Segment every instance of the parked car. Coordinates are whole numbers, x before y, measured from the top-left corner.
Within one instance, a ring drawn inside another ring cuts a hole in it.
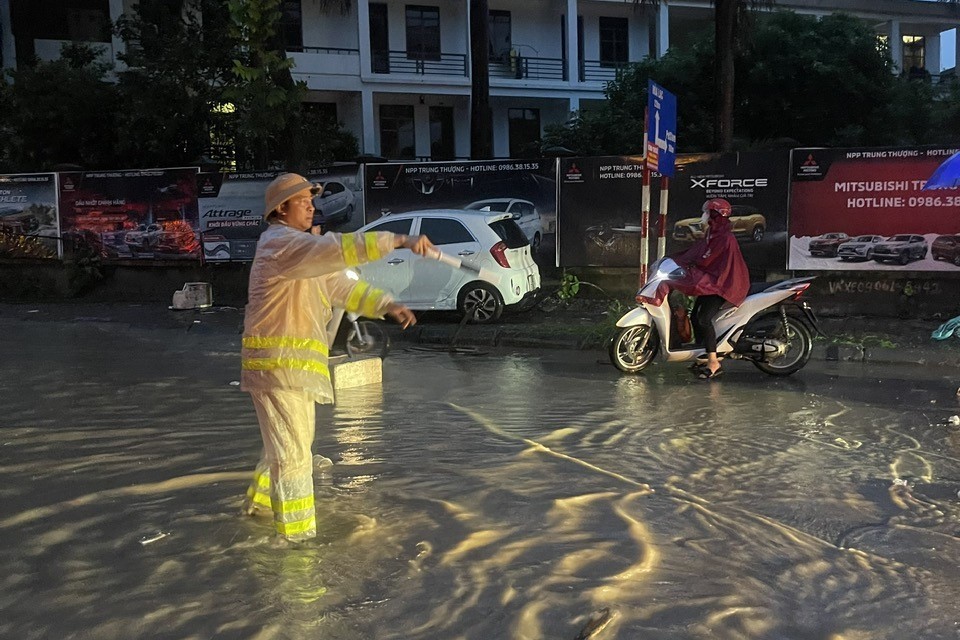
[[[495,275],[490,281],[479,279],[476,273],[465,269],[455,269],[442,262],[417,256],[408,249],[396,249],[387,258],[356,268],[364,279],[391,292],[396,300],[416,310],[456,310],[465,315],[476,313],[474,322],[489,323],[498,320],[506,307],[523,308],[534,299],[541,283],[539,270],[533,259],[529,242],[510,213],[479,210],[433,209],[390,214],[362,227],[359,231],[379,231],[428,236],[441,251]]]
[[[470,203],[465,208],[469,210],[494,211],[503,211],[511,214],[531,244],[534,253],[538,252],[541,244],[543,229],[541,218],[534,204],[527,200],[511,198],[496,198],[482,200]]]
[[[846,233],[838,232],[830,232],[817,237],[810,240],[808,247],[809,252],[811,256],[822,257],[837,257],[839,246],[851,239]]]
[[[854,260],[868,260],[872,259],[875,246],[886,239],[884,236],[876,235],[862,235],[853,238],[839,245],[837,254],[842,261]]]
[[[893,260],[898,262],[902,265],[908,264],[910,261],[922,259],[926,256],[928,248],[925,238],[921,235],[913,234],[899,234],[889,238],[875,247],[873,254],[874,261],[882,263],[887,260]]]
[[[323,183],[323,191],[312,200],[315,209],[313,221],[313,225],[322,225],[329,229],[343,224],[349,221],[355,208],[355,197],[353,191],[342,183],[335,180],[329,180]]]
[[[934,260],[945,260],[951,262],[956,266],[960,266],[960,234],[955,234],[951,235],[942,235],[937,237],[933,242],[931,246],[931,255]]]
[[[735,236],[747,238],[755,242],[760,242],[765,235],[766,223],[765,217],[756,208],[745,205],[732,205],[730,220],[732,230]],[[674,224],[673,239],[683,242],[692,242],[705,236],[700,217],[679,220]]]

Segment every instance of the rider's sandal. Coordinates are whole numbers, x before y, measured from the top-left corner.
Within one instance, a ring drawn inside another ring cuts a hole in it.
[[[716,378],[723,374],[723,367],[719,368],[715,371],[711,371],[705,366],[704,366],[697,377],[704,380]]]

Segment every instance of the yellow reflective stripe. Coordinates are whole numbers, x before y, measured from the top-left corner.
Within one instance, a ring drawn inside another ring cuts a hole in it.
[[[382,256],[379,248],[377,232],[366,232],[364,236],[367,258],[370,261],[374,261],[379,260]]]
[[[257,483],[259,487],[264,489],[268,491],[270,486],[270,478],[268,474],[260,474],[257,479]]]
[[[341,237],[345,264],[348,266],[355,266],[360,263],[356,244],[356,237],[352,234],[343,234]]]
[[[316,520],[315,515],[311,515],[311,516],[303,520],[292,522],[287,522],[275,521],[276,528],[277,532],[283,535],[295,535],[316,528]]]
[[[361,310],[360,303],[363,296],[368,289],[370,289],[370,285],[361,281],[354,286],[347,298],[345,306],[348,310],[357,311]]]
[[[270,496],[259,491],[254,491],[253,487],[250,487],[247,492],[247,497],[256,504],[262,505],[271,509],[272,507]]]
[[[304,498],[282,501],[278,501],[277,503],[273,508],[275,512],[282,513],[291,513],[304,510],[309,509],[314,507],[314,498],[312,495]]]
[[[367,317],[377,317],[377,307],[380,301],[385,294],[385,291],[375,288],[371,288],[368,293],[360,310],[360,314]]]
[[[257,370],[261,371],[278,369],[280,368],[306,371],[320,374],[328,378],[330,377],[329,370],[325,364],[312,360],[288,358],[247,358],[242,361],[242,369],[247,370]]]
[[[328,347],[321,341],[316,339],[281,336],[251,336],[242,338],[242,343],[243,347],[254,349],[260,349],[285,347],[315,351],[326,356],[329,352]]]

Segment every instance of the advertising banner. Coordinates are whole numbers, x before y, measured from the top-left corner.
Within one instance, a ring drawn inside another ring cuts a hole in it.
[[[666,236],[668,255],[682,250],[704,235],[700,222],[702,204],[708,199],[720,197],[729,200],[733,207],[731,222],[745,259],[751,270],[783,269],[786,259],[786,243],[789,155],[787,151],[719,154],[682,154],[677,156],[675,176],[670,180]],[[560,266],[637,267],[639,263],[642,174],[642,157],[562,158],[560,166],[559,248]],[[659,175],[652,179],[650,241],[651,253],[654,258],[659,226]]]
[[[960,273],[960,189],[921,191],[922,187],[941,162],[956,152],[956,148],[833,149],[795,149],[792,154],[792,177],[790,215],[789,268],[797,270],[920,271],[946,271]]]
[[[399,163],[365,165],[365,191],[366,221],[371,222],[388,213],[398,213],[421,209],[481,209],[510,212],[535,249],[534,254],[548,255],[552,254],[556,225],[556,161],[552,158],[526,160],[496,160],[473,162]]]
[[[202,173],[197,175],[197,192],[204,260],[208,262],[253,261],[256,245],[263,228],[264,196],[267,186],[281,171],[240,173]],[[362,195],[357,164],[344,164],[310,170],[305,177],[312,182],[323,184],[325,189],[314,201],[315,212],[314,223],[323,226],[325,230],[342,231],[354,230],[362,226]]]
[[[70,236],[75,243],[85,243],[98,251],[104,260],[181,260],[198,259],[200,254],[199,229],[196,188],[196,168],[172,168],[168,169],[61,173],[59,181],[60,226],[64,236]]]
[[[25,258],[58,259],[60,253],[56,174],[50,173],[0,175],[0,258]]]

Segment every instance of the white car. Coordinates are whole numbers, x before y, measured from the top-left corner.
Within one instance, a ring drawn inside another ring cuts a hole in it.
[[[418,256],[408,249],[396,249],[383,260],[362,265],[357,269],[363,279],[392,293],[396,300],[415,310],[456,310],[463,314],[475,314],[473,320],[478,323],[496,322],[506,306],[520,305],[532,300],[540,288],[540,272],[532,257],[530,244],[510,213],[478,210],[434,209],[387,215],[363,227],[359,231],[386,231],[411,235],[425,235],[443,252],[483,271],[489,277],[485,280],[480,278],[475,271],[454,268],[439,261]]]
[[[323,191],[312,200],[315,209],[313,221],[313,225],[322,225],[329,229],[344,224],[349,221],[355,208],[355,196],[351,189],[339,181],[331,180],[323,182]]]
[[[531,244],[534,254],[539,251],[543,233],[543,228],[540,215],[533,203],[527,200],[511,198],[492,198],[473,202],[467,205],[464,209],[486,211],[500,211],[510,213],[521,229]]]

